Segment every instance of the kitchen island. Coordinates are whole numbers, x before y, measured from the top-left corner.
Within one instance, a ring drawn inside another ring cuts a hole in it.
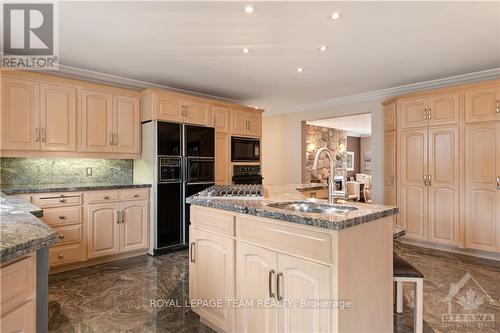
[[[391,216],[398,213],[398,208],[394,207],[350,202],[328,207],[323,200],[308,200],[300,193],[301,185],[265,186],[263,199],[209,197],[206,191],[187,199],[191,206],[190,245],[190,298],[192,309],[200,315],[202,321],[218,331],[231,332],[393,332],[392,287],[392,258],[393,224]],[[311,212],[311,208],[332,209],[329,213]]]

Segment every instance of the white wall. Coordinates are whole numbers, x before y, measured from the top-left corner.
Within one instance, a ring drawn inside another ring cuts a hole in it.
[[[373,165],[372,177],[373,183],[373,200],[377,203],[383,203],[383,145],[384,136],[382,99],[335,106],[317,110],[285,114],[267,117],[264,112],[262,142],[263,158],[262,163],[264,183],[269,184],[301,183],[301,121],[314,120],[333,117],[365,113],[372,113],[372,143]]]

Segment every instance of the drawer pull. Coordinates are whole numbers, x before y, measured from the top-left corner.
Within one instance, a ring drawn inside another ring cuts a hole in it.
[[[66,219],[65,215],[61,215],[60,214],[59,219],[63,220]]]
[[[61,203],[65,203],[66,201],[66,199],[60,199],[59,202]]]
[[[64,254],[62,253],[58,255],[59,260],[60,259],[63,259],[64,258]]]
[[[193,263],[195,263],[195,256],[194,252],[195,242],[192,242],[190,246],[190,261]]]
[[[283,272],[282,274],[281,272],[277,274],[277,299],[278,301],[282,301],[283,299],[283,297],[280,292],[281,286],[280,287],[281,283],[280,282],[283,276]]]
[[[110,197],[107,195],[105,195],[104,198],[106,200],[108,200]]]
[[[59,234],[59,238],[62,239],[64,239],[65,235],[64,237],[64,234]]]
[[[132,197],[137,198],[141,196],[138,194],[136,194]]]
[[[268,280],[269,296],[270,298],[274,298],[275,296],[275,294],[272,289],[273,276],[275,275],[275,270],[273,269],[269,271],[269,282]]]

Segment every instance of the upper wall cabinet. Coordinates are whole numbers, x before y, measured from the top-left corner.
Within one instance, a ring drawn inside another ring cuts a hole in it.
[[[38,150],[40,147],[40,130],[39,83],[32,81],[7,78],[2,78],[2,103],[1,107],[2,135],[2,139],[1,146],[3,150]]]
[[[223,133],[228,133],[230,130],[230,109],[227,107],[215,105],[212,105],[212,109],[213,123],[216,132]]]
[[[460,119],[459,93],[451,93],[427,97],[422,97],[402,100],[398,101],[398,109],[400,121],[400,126],[402,129],[429,126],[458,124]]]
[[[233,134],[251,136],[261,136],[261,113],[256,111],[236,110],[231,110],[231,133]]]
[[[384,107],[384,130],[387,131],[396,130],[397,126],[396,119],[396,103],[392,103],[387,105]]]
[[[210,104],[201,100],[193,98],[185,98],[183,101],[183,122],[191,124],[207,126],[212,126],[211,111]]]
[[[113,98],[113,151],[121,153],[131,153],[136,154],[140,153],[140,110],[139,105],[140,103],[138,98],[114,95]]]
[[[500,86],[491,86],[475,89],[469,89],[465,91],[465,122],[470,123],[490,121],[500,120]]]
[[[82,101],[81,118],[81,151],[88,152],[111,152],[113,147],[113,121],[112,98],[111,94],[82,89],[81,96]]]

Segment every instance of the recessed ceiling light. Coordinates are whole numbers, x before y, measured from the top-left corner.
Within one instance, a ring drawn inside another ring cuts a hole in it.
[[[335,20],[339,19],[341,15],[340,13],[336,11],[337,12],[333,12],[331,16],[331,19]]]
[[[250,49],[248,48],[244,48],[243,47],[242,52],[246,54],[250,52]]]
[[[319,49],[322,53],[323,52],[327,50],[327,46],[323,45],[322,46],[321,45]]]
[[[248,14],[250,14],[254,12],[254,10],[253,6],[248,5],[246,6],[245,7],[245,12]]]
[[[297,72],[301,73],[302,71],[303,73],[303,68],[302,67],[298,67],[297,70]]]

